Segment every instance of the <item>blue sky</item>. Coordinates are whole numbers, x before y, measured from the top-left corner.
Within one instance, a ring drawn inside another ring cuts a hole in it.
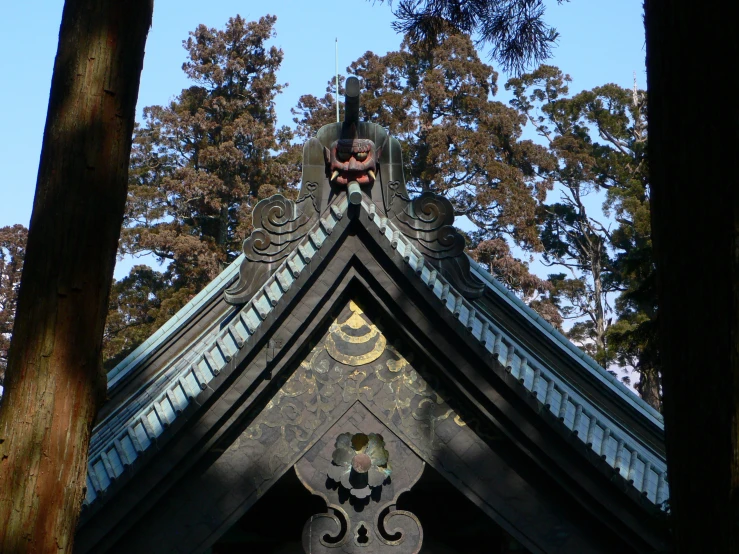
[[[298,0],[274,0],[264,3],[231,1],[155,0],[154,22],[148,39],[137,113],[145,106],[166,103],[188,84],[180,68],[186,56],[180,43],[200,23],[221,28],[230,16],[239,14],[250,20],[269,13],[277,16],[275,44],[284,50],[285,58],[278,78],[289,85],[277,101],[279,124],[291,124],[290,110],[302,93],[323,94],[328,78],[334,73],[334,41],[338,36],[340,72],[367,50],[381,54],[398,48],[402,38],[391,29],[392,17],[389,7],[362,0],[323,0],[309,3]],[[0,6],[0,20],[4,23],[0,41],[0,74],[3,78],[0,94],[0,164],[3,169],[0,179],[0,226],[20,223],[27,225],[30,217],[63,1],[59,0],[25,0],[21,2],[3,2]],[[547,20],[559,30],[561,37],[551,62],[573,77],[572,92],[611,82],[631,87],[635,71],[640,88],[645,88],[642,0],[573,0],[562,5],[550,0]],[[502,88],[507,76],[500,74],[501,98],[506,99]],[[115,273],[120,277],[122,267]]]

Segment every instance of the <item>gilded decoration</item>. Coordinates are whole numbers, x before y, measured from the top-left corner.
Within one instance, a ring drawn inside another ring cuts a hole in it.
[[[361,316],[363,312],[354,302],[350,300],[349,309],[351,313],[347,319],[340,323],[336,321],[331,325],[325,346],[326,351],[332,359],[343,364],[351,366],[359,366],[371,363],[379,358],[383,353],[387,345],[387,341],[376,326]]]
[[[315,514],[306,521],[303,530],[303,550],[311,554],[363,554],[393,552],[401,554],[418,554],[423,542],[423,529],[420,521],[412,512],[397,509],[397,501],[401,494],[412,489],[424,471],[425,465],[419,456],[361,403],[355,403],[294,466],[297,477],[306,488],[325,502],[325,511]],[[390,469],[391,460],[394,467]]]
[[[260,461],[260,473],[253,478],[259,491],[277,473],[292,464],[337,419],[359,400],[392,429],[405,435],[422,450],[433,451],[437,445],[436,427],[442,422],[457,415],[441,396],[419,375],[408,358],[392,345],[356,303],[351,300],[333,322],[325,336],[289,378],[232,447],[251,449]]]
[[[385,447],[384,439],[381,434],[373,433],[368,434],[360,433],[352,434],[347,432],[339,435],[335,441],[331,464],[327,464],[329,478],[344,487],[353,496],[359,499],[363,499],[369,496],[373,488],[380,487],[390,476],[392,471],[389,461],[389,455]]]

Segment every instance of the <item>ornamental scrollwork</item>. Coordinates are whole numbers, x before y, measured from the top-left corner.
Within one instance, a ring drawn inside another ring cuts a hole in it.
[[[251,234],[243,243],[244,260],[239,270],[239,279],[224,293],[226,301],[233,304],[245,303],[250,299],[274,267],[291,253],[299,242],[310,230],[317,219],[317,213],[314,205],[313,188],[307,187],[307,192],[294,201],[278,194],[262,200],[255,206],[252,215],[254,229]]]
[[[455,418],[457,414],[414,368],[411,362],[412,357],[403,355],[366,316],[356,303],[350,302],[332,324],[324,337],[286,381],[238,439],[239,448],[251,450],[261,460],[259,473],[254,476],[254,484],[258,489],[283,468],[293,464],[317,436],[356,403],[364,404],[394,431],[406,436],[424,450],[433,451],[437,446],[436,427],[448,418]]]
[[[414,242],[423,256],[467,298],[478,298],[484,291],[484,284],[470,273],[470,263],[464,250],[466,245],[465,239],[453,225],[455,219],[453,207],[450,201],[444,197],[427,191],[412,200],[406,200],[401,197],[393,209],[393,220],[403,234]]]
[[[303,549],[308,554],[398,552],[410,554],[418,553],[423,543],[423,531],[419,519],[410,512],[397,509],[396,504],[401,494],[412,489],[424,470],[425,463],[361,403],[355,403],[352,407],[294,467],[298,478],[311,493],[323,499],[326,504],[326,512],[314,515],[306,523],[303,530]]]

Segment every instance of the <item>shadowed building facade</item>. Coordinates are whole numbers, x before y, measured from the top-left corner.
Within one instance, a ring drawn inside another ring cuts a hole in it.
[[[302,187],[295,202],[278,195],[258,203],[253,213],[255,231],[244,243],[244,254],[108,375],[109,400],[101,412],[91,442],[87,497],[76,541],[76,552],[146,552],[473,553],[582,553],[669,552],[665,507],[668,496],[661,416],[569,342],[467,256],[448,200],[428,192],[412,199],[405,190],[400,143],[376,124],[357,121],[359,82],[347,80],[346,121],[323,127],[304,147]]]

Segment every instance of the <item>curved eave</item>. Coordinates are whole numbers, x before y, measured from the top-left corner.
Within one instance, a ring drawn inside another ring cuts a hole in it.
[[[626,386],[613,375],[603,368],[589,356],[575,345],[543,318],[528,306],[473,259],[469,258],[474,274],[485,283],[489,291],[505,302],[542,333],[547,336],[558,348],[589,372],[613,394],[627,404],[661,431],[664,431],[664,424],[662,415]]]
[[[315,226],[245,305],[233,307],[189,344],[186,358],[175,357],[136,391],[136,398],[119,403],[93,431],[90,451],[87,504],[92,504],[129,467],[154,444],[170,435],[166,428],[191,411],[186,411],[213,379],[230,364],[233,357],[252,348],[252,337],[272,311],[283,309],[287,291],[321,248],[347,209],[346,198],[337,199],[324,213]],[[577,382],[536,355],[520,339],[507,332],[473,302],[466,300],[387,219],[377,214],[375,205],[365,199],[362,204],[361,222],[384,247],[395,251],[432,295],[430,300],[449,312],[458,323],[460,331],[477,342],[512,374],[516,379],[541,405],[539,412],[565,426],[573,438],[607,464],[652,504],[661,505],[668,496],[665,458],[630,430],[628,423],[616,421],[597,400],[581,391]],[[519,312],[521,316],[579,363],[602,384],[602,391],[633,407],[633,421],[646,419],[662,430],[662,422],[650,408],[564,338],[474,263],[473,271],[496,294]],[[168,337],[191,321],[191,317],[223,290],[238,271],[241,260],[237,260],[164,327],[119,365],[109,380],[109,388],[136,374],[155,351],[161,348]]]
[[[238,274],[239,268],[244,258],[243,254],[235,259],[228,267],[187,303],[159,329],[107,373],[107,386],[109,395],[114,393],[117,387],[130,376],[166,342],[167,338],[186,326],[191,318],[195,314],[216,295],[220,295],[222,291]]]

